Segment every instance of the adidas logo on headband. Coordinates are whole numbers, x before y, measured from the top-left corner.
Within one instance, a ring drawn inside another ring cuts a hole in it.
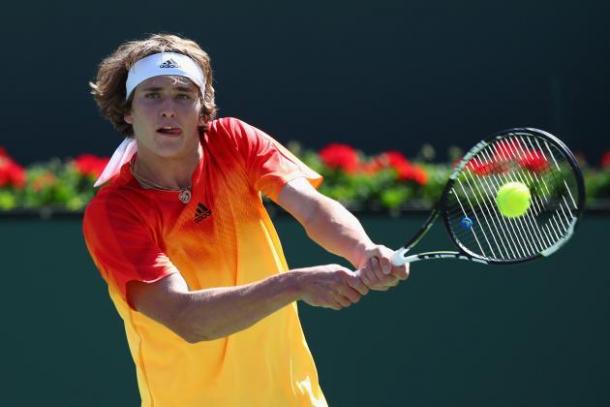
[[[159,68],[180,68],[180,66],[177,62],[170,58],[159,66]]]

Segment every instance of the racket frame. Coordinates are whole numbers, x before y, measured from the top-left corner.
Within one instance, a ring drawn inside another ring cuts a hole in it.
[[[391,263],[396,266],[423,260],[438,259],[454,259],[467,260],[483,264],[506,265],[521,263],[548,256],[554,253],[570,239],[574,232],[577,223],[581,219],[585,204],[585,190],[583,176],[576,159],[570,150],[561,140],[549,133],[539,129],[523,127],[524,128],[514,128],[500,131],[481,141],[468,151],[452,172],[444,188],[441,196],[431,213],[417,233],[402,247],[394,252]],[[446,208],[447,199],[458,177],[470,160],[487,146],[498,140],[513,136],[521,132],[533,134],[550,142],[562,151],[574,174],[578,189],[577,204],[575,216],[576,220],[572,222],[566,234],[553,245],[545,250],[534,255],[518,259],[508,260],[497,260],[485,258],[471,251],[457,239],[451,229],[449,217]],[[408,255],[411,249],[419,242],[432,226],[440,214],[442,215],[445,227],[451,239],[459,251],[439,251],[423,252],[418,254]]]

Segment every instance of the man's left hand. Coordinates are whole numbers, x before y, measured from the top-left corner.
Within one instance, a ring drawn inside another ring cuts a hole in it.
[[[409,274],[409,263],[397,267],[392,265],[391,261],[394,251],[387,247],[382,245],[375,245],[364,250],[358,269],[358,273],[362,281],[369,289],[379,291],[385,291],[392,287],[396,286],[399,282],[408,278]]]

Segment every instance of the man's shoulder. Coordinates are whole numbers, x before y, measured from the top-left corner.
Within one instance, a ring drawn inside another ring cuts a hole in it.
[[[209,123],[210,134],[216,137],[223,137],[227,139],[232,139],[247,140],[259,136],[263,132],[250,124],[238,118],[232,117],[224,117],[222,118],[216,119]]]
[[[241,120],[234,117],[223,117],[212,121],[208,125],[209,129],[204,139],[207,144],[210,151],[215,154],[226,154],[236,153],[242,151],[249,138],[248,132],[251,127]]]
[[[220,144],[225,147],[232,147],[238,150],[244,149],[249,149],[253,146],[257,146],[264,142],[268,141],[269,137],[265,132],[240,119],[233,117],[223,117],[210,122],[209,129],[209,136],[208,140]]]
[[[209,123],[209,127],[211,131],[216,132],[226,132],[230,133],[240,129],[244,127],[245,123],[241,120],[237,118],[228,116],[230,117],[224,117],[215,119]]]
[[[115,183],[111,181],[110,184],[104,186],[99,189],[94,197],[90,201],[85,210],[84,219],[88,221],[103,222],[113,215],[118,216],[132,212],[137,212],[134,208],[134,200],[130,198],[131,191],[123,185]]]

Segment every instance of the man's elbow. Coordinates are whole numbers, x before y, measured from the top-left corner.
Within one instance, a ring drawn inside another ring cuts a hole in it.
[[[190,344],[194,344],[214,339],[209,335],[200,329],[196,329],[188,325],[182,325],[174,324],[171,326],[166,326],[183,340]]]
[[[177,331],[173,331],[179,336],[186,342],[190,344],[195,344],[206,341],[213,340],[209,336],[196,332],[193,330],[185,330]]]
[[[209,312],[202,312],[201,306],[194,298],[183,279],[176,274],[172,274],[155,283],[130,282],[127,287],[127,298],[129,303],[133,304],[133,309],[161,324],[188,343],[196,343],[215,339],[219,336],[212,334],[209,328],[214,326],[214,321]]]

